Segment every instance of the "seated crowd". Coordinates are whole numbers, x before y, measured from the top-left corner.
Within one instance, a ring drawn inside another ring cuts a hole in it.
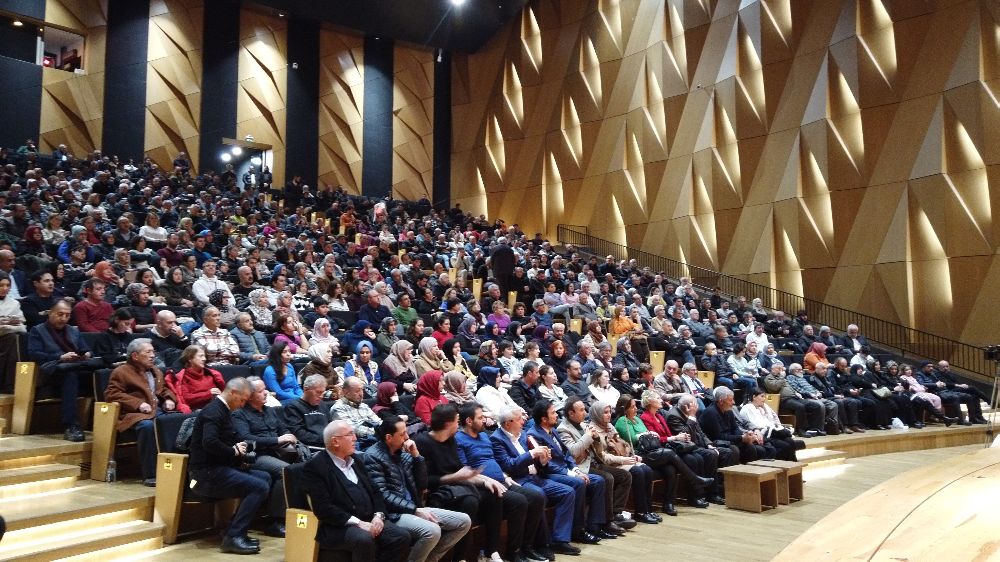
[[[955,379],[947,363],[881,364],[855,325],[838,337],[800,311],[792,318],[764,308],[760,300],[700,292],[684,277],[676,283],[631,261],[581,256],[571,245],[559,252],[539,234],[529,238],[516,226],[418,202],[367,199],[328,187],[314,192],[294,177],[281,192],[268,193],[269,176],[236,178],[233,170],[193,175],[183,153],[168,172],[147,160],[136,166],[96,153],[42,170],[34,158],[0,155],[0,201],[10,214],[0,219],[0,362],[9,391],[21,335],[47,389],[60,393],[66,440],[84,440],[74,402],[99,370],[111,370],[103,396],[122,405],[118,431],[136,430],[143,482],[155,486],[155,416],[198,413],[191,438],[190,470],[194,491],[207,496],[243,498],[222,542],[224,552],[255,554],[260,546],[246,534],[260,509],[266,513],[268,534],[284,536],[283,468],[303,462],[303,485],[322,524],[316,538],[324,548],[353,551],[353,560],[395,560],[408,549],[408,561],[462,559],[473,523],[482,525],[482,558],[538,562],[581,553],[572,543],[597,544],[677,513],[676,497],[695,509],[725,503],[721,467],[763,459],[794,459],[803,437],[889,428],[895,418],[918,429],[925,417],[945,423],[983,423],[980,391]],[[653,372],[650,351],[665,352],[663,372]],[[765,392],[779,395],[779,412],[767,406]],[[250,366],[250,377],[227,375],[237,365]],[[473,296],[472,279],[486,280],[480,297]],[[783,425],[778,414],[794,414],[794,425]],[[583,322],[580,334],[567,328],[576,318]]]

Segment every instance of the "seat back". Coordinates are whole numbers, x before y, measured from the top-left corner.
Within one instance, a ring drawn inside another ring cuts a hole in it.
[[[653,368],[654,375],[658,375],[664,371],[665,361],[665,351],[650,351],[650,363]]]
[[[294,463],[283,468],[283,487],[287,507],[300,509],[311,510],[311,506],[309,500],[302,482],[303,479],[302,474],[306,463]]]
[[[154,429],[158,453],[174,453],[179,452],[176,447],[176,439],[182,425],[186,419],[197,417],[196,413],[185,414],[181,413],[169,413],[159,415],[154,418]]]
[[[578,334],[582,335],[583,331],[583,318],[571,318],[569,325],[569,330]]]
[[[765,395],[765,402],[770,408],[776,412],[778,412],[780,404],[780,395],[769,393]]]
[[[238,377],[247,377],[254,373],[249,365],[220,365],[218,366],[213,366],[212,369],[217,370],[226,382]]]
[[[697,374],[699,380],[705,387],[710,389],[714,388],[715,384],[716,373],[711,371],[698,371]]]
[[[351,329],[357,321],[357,313],[352,311],[332,311],[330,314],[339,322],[341,326],[346,326],[347,331]]]

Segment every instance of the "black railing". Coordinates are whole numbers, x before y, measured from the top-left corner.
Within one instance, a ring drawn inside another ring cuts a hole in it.
[[[996,374],[994,361],[985,360],[983,348],[894,323],[859,312],[842,308],[708,269],[688,264],[590,235],[588,227],[576,225],[558,225],[557,237],[561,244],[570,244],[601,256],[611,255],[618,259],[635,259],[640,266],[648,267],[673,279],[689,276],[695,285],[705,291],[713,291],[717,286],[722,294],[732,297],[743,295],[749,298],[761,298],[765,308],[784,311],[793,316],[798,310],[806,310],[811,321],[845,332],[848,325],[853,324],[875,345],[897,353],[906,360],[948,360],[953,367],[981,379],[991,382]]]

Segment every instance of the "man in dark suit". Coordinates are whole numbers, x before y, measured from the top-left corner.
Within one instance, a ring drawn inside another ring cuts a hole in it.
[[[45,384],[59,385],[60,389],[62,421],[65,426],[64,439],[81,443],[85,438],[77,416],[76,399],[79,393],[79,376],[89,376],[92,371],[102,365],[101,360],[91,358],[90,349],[81,337],[78,328],[68,325],[73,308],[66,300],[58,300],[50,307],[46,321],[33,327],[28,334],[27,352],[29,357],[38,363],[39,372]]]
[[[580,555],[580,550],[569,543],[572,533],[575,493],[574,488],[545,477],[545,464],[551,460],[551,453],[546,446],[529,447],[526,433],[522,431],[524,424],[524,410],[519,407],[502,409],[498,421],[500,426],[490,437],[494,456],[503,471],[523,487],[531,488],[544,494],[555,512],[551,535],[552,541],[548,549],[557,554]]]
[[[721,386],[714,390],[715,402],[700,412],[699,422],[706,435],[714,441],[727,441],[735,448],[739,450],[741,463],[747,463],[764,458],[775,458],[775,452],[772,446],[765,445],[762,437],[750,431],[745,431],[740,428],[733,411],[734,397],[732,390]]]
[[[387,520],[384,512],[386,508],[381,494],[372,483],[360,454],[355,454],[356,437],[351,424],[342,420],[335,420],[327,425],[322,434],[326,450],[318,453],[307,462],[303,472],[303,481],[315,514],[321,522],[315,539],[322,548],[350,551],[353,562],[393,562],[409,551],[410,536],[408,532]]]
[[[508,244],[506,237],[501,237],[497,240],[498,244],[492,251],[489,257],[490,267],[493,273],[494,280],[499,287],[502,296],[505,297],[510,289],[510,282],[517,259],[515,252]]]
[[[675,435],[686,433],[690,435],[691,442],[699,446],[695,453],[701,454],[707,472],[710,466],[715,474],[715,495],[707,498],[709,502],[721,505],[725,505],[723,475],[715,472],[715,468],[734,465],[739,463],[739,452],[729,447],[716,447],[712,440],[708,437],[695,417],[698,410],[697,400],[693,395],[685,394],[680,397],[675,405],[669,409],[666,415],[667,424],[671,432]]]
[[[208,403],[197,416],[191,436],[190,465],[191,484],[194,491],[201,495],[214,498],[243,498],[225,533],[221,548],[222,552],[240,554],[255,554],[259,552],[259,543],[245,535],[258,509],[267,499],[271,485],[271,478],[267,472],[246,469],[248,446],[246,441],[239,441],[232,422],[231,413],[243,407],[249,399],[251,387],[246,378],[238,377],[229,381],[222,393]]]
[[[854,324],[850,324],[847,328],[845,334],[839,338],[839,342],[838,343],[842,345],[844,350],[851,353],[856,353],[864,346],[870,346],[867,338],[859,333],[859,327]]]
[[[553,433],[560,420],[554,404],[547,401],[538,401],[531,412],[536,426],[528,432],[528,439],[549,449],[552,458],[545,466],[545,473],[547,478],[572,487],[575,493],[573,532],[575,543],[596,544],[602,539],[614,539],[620,534],[603,530],[608,523],[605,510],[607,487],[604,479],[596,474],[590,474],[578,469],[572,456],[561,440]],[[588,502],[590,507],[586,510]]]

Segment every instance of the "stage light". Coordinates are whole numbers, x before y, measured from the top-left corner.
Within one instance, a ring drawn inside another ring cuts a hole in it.
[[[451,3],[454,5],[452,6],[460,7],[465,4],[465,0],[451,0]]]
[[[17,19],[15,19],[14,21],[13,19],[12,25],[16,27],[21,27],[24,25],[22,21]]]
[[[255,166],[259,166],[263,163],[262,162],[261,158],[255,156],[250,159],[251,164]]]
[[[232,157],[230,153],[228,152],[224,152],[221,154],[221,158],[222,162],[227,163],[231,161]]]
[[[238,146],[234,146],[231,151],[233,156],[241,156],[243,151],[242,148]]]

